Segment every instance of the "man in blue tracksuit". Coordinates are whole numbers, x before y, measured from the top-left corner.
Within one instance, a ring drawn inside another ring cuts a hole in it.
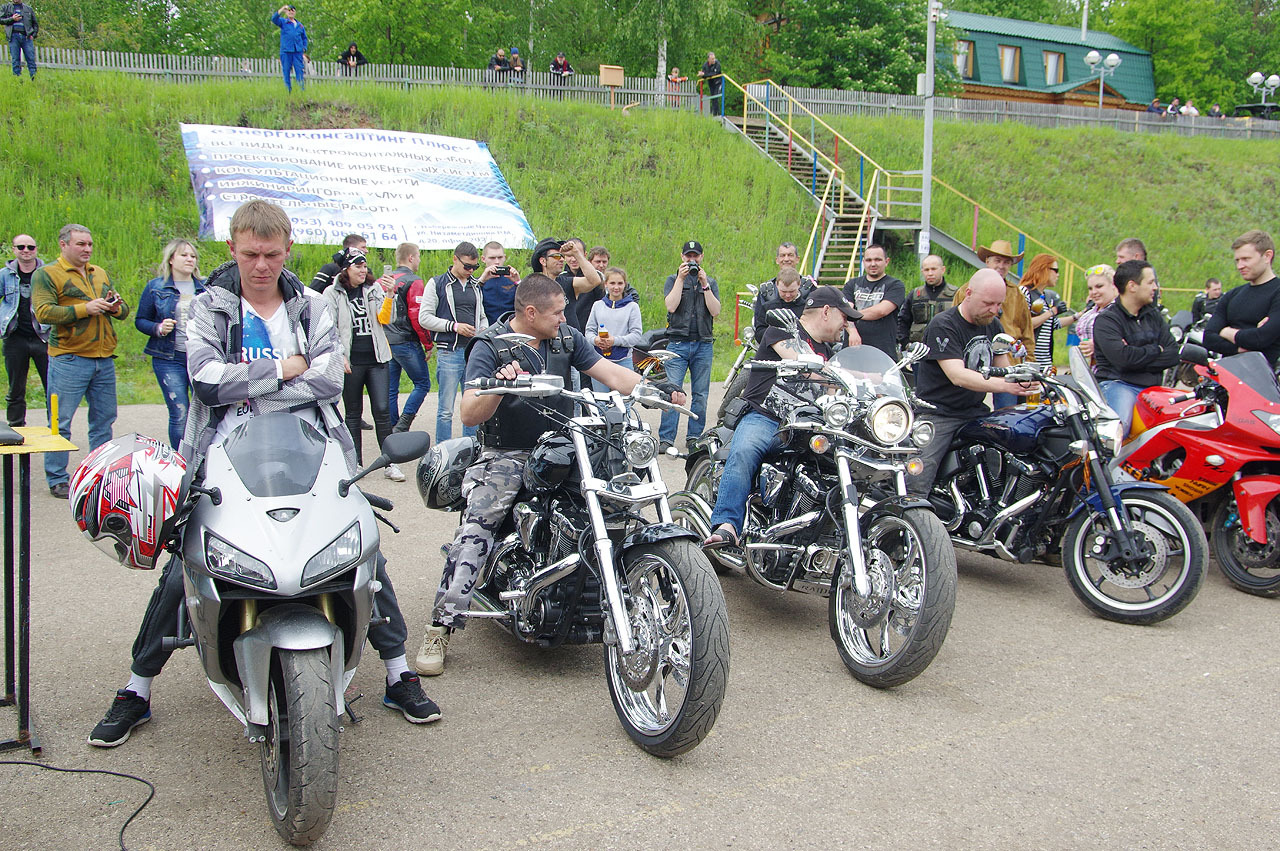
[[[284,80],[287,90],[291,92],[290,72],[291,68],[301,90],[305,88],[305,73],[304,66],[308,41],[305,27],[296,20],[296,13],[293,5],[284,5],[272,17],[272,23],[280,28],[280,58]]]

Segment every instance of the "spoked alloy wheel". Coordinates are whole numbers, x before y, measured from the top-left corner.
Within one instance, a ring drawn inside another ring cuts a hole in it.
[[[954,608],[956,588],[956,563],[954,551],[943,526],[931,511],[911,508],[901,516],[885,514],[871,520],[863,534],[863,551],[871,581],[871,593],[864,597],[857,593],[849,560],[844,556],[834,576],[829,601],[829,629],[844,662],[857,679],[875,687],[891,687],[907,682],[926,669],[944,643]]]
[[[1153,554],[1141,565],[1127,568],[1111,550],[1109,524],[1105,515],[1086,508],[1069,525],[1062,543],[1063,564],[1073,591],[1086,606],[1104,618],[1124,623],[1149,624],[1169,618],[1187,606],[1200,590],[1207,561],[1207,546],[1200,523],[1185,505],[1166,492],[1147,488],[1120,493],[1120,505],[1136,534],[1147,542]]]
[[[1222,571],[1230,583],[1239,590],[1259,596],[1272,597],[1280,595],[1280,501],[1274,501],[1268,505],[1265,514],[1265,544],[1258,544],[1247,535],[1242,525],[1235,499],[1229,496],[1219,507],[1212,522],[1211,544]]]
[[[718,715],[727,680],[729,656],[727,612],[719,584],[705,557],[693,543],[685,538],[632,548],[625,556],[628,613],[635,646],[633,652],[624,656],[614,643],[606,646],[607,679],[615,710],[631,738],[651,754],[668,758],[692,749],[709,733]]]
[[[269,692],[267,737],[261,748],[261,766],[268,807],[273,823],[282,838],[293,845],[307,845],[324,833],[331,819],[337,796],[339,739],[328,653],[323,648],[303,651],[279,650],[273,660]]]

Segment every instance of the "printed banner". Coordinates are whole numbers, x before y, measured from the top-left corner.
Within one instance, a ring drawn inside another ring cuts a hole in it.
[[[181,124],[181,132],[200,214],[199,236],[203,239],[228,239],[231,215],[243,203],[258,197],[282,205],[292,221],[295,243],[337,245],[350,233],[363,234],[372,247],[393,247],[403,242],[415,243],[424,250],[451,249],[464,240],[479,246],[494,240],[509,248],[533,248],[535,241],[531,227],[485,143],[461,138],[371,129],[279,130]]]

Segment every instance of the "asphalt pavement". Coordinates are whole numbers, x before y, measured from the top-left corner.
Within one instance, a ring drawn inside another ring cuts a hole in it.
[[[1269,637],[1280,603],[1236,592],[1213,564],[1198,598],[1182,614],[1151,628],[1124,626],[1095,618],[1074,598],[1060,569],[961,554],[958,599],[949,636],[933,664],[913,682],[891,691],[872,690],[848,675],[828,634],[825,599],[763,589],[741,574],[723,578],[731,629],[731,669],[723,709],[712,733],[696,750],[672,760],[654,759],[629,742],[610,703],[599,645],[545,651],[521,645],[492,624],[473,623],[451,643],[446,674],[423,682],[445,713],[439,723],[415,727],[381,705],[384,668],[368,652],[354,682],[362,722],[343,731],[339,804],[329,830],[314,848],[919,848],[1276,848],[1280,748],[1260,718],[1272,709],[1280,653]],[[34,462],[32,659],[34,722],[47,764],[133,773],[156,784],[156,797],[130,827],[125,840],[134,849],[283,848],[265,810],[257,749],[206,686],[194,650],[180,651],[153,685],[153,720],[113,751],[89,747],[84,739],[127,679],[130,647],[157,574],[127,570],[109,560],[75,530],[66,503],[47,494],[39,461]],[[146,795],[139,783],[100,775],[62,774],[0,764],[0,848],[114,848],[120,826]],[[425,510],[412,482],[392,483],[378,474],[368,480],[373,491],[395,500],[401,535],[384,534],[383,547],[410,631],[410,658],[423,633],[456,515]],[[166,434],[161,406],[122,407],[114,433]],[[672,491],[684,484],[681,463],[663,462]],[[0,709],[4,736],[17,724],[13,709]],[[434,394],[417,424],[433,427]],[[83,409],[72,439],[85,441]]]

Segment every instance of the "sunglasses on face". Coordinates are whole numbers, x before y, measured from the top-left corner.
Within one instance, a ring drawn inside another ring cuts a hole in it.
[[[1049,271],[1056,273],[1060,272],[1059,267],[1051,267]]]
[[[25,250],[32,251],[36,250],[36,245],[32,244],[31,245],[15,244],[14,246],[15,250]]]
[[[462,261],[461,265],[465,270],[470,271],[474,271],[479,268],[480,264],[479,263],[471,264],[463,262]]]
[[[559,252],[553,252],[545,255],[546,257],[557,260],[564,260],[564,255]]]

